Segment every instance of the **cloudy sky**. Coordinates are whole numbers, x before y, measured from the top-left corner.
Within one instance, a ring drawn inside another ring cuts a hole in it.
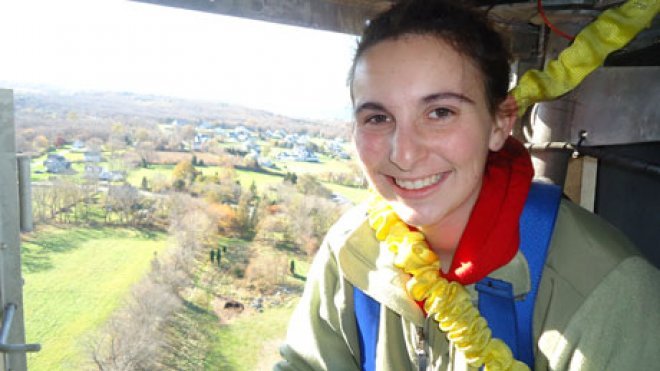
[[[7,85],[14,83],[38,83],[73,89],[128,91],[221,101],[263,109],[295,117],[330,119],[351,117],[346,78],[355,44],[355,36],[300,28],[121,0],[16,0],[0,2],[0,80]]]

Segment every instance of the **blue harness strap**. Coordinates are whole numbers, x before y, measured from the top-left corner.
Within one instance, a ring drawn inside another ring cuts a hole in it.
[[[375,370],[376,348],[378,341],[378,332],[380,320],[380,304],[355,286],[353,293],[354,301],[354,309],[359,337],[360,351],[360,362],[362,371],[370,371]]]
[[[534,305],[555,222],[561,196],[561,189],[553,185],[533,182],[520,219],[521,250],[527,260],[530,273],[531,289],[523,300],[515,300],[512,285],[508,282],[486,277],[475,285],[479,295],[479,310],[488,322],[494,336],[505,341],[512,351],[515,357],[533,368],[534,362],[534,344],[532,324],[533,320]],[[354,306],[361,353],[360,358],[362,371],[375,371],[376,350],[380,315],[380,304],[355,286],[353,294]]]
[[[533,369],[535,343],[533,335],[533,322],[534,306],[559,206],[561,195],[561,188],[555,185],[540,183],[533,183],[520,219],[520,249],[527,261],[530,274],[530,290],[522,300],[515,300],[511,283],[487,277],[480,281],[475,286],[479,293],[479,309],[482,315],[488,322],[494,336],[505,341],[512,351],[515,358],[522,361]]]
[[[487,321],[493,337],[503,340],[509,347],[513,354],[514,358],[519,359],[520,355],[519,348],[523,345],[519,343],[518,334],[517,314],[512,284],[508,282],[486,277],[475,284],[475,288],[479,294],[478,308],[480,313]]]

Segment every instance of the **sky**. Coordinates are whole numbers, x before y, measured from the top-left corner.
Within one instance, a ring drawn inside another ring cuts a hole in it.
[[[350,101],[346,80],[356,42],[356,36],[270,23],[122,0],[7,0],[0,2],[0,81],[6,82],[0,88],[11,88],[14,83],[42,84],[76,90],[101,90],[122,91],[218,101],[262,109],[298,118],[350,120]]]

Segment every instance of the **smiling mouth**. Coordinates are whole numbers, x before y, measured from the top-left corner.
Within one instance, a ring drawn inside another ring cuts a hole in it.
[[[395,184],[400,187],[407,190],[416,190],[424,188],[434,184],[438,183],[442,177],[442,174],[436,174],[421,179],[413,180],[409,180],[394,178]]]

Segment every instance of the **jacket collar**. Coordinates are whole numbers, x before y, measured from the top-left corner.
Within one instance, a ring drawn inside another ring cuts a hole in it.
[[[405,285],[410,276],[393,266],[393,254],[376,239],[373,232],[366,219],[366,212],[357,212],[352,222],[359,226],[347,234],[345,242],[332,246],[337,257],[340,270],[350,283],[409,321],[421,327],[425,318],[424,314],[415,301],[410,298],[405,289]],[[507,264],[490,273],[488,277],[506,281],[512,284],[515,298],[523,298],[530,290],[531,284],[527,262],[522,253],[518,252]],[[473,302],[477,302],[478,295],[473,284],[465,286],[472,298]]]

